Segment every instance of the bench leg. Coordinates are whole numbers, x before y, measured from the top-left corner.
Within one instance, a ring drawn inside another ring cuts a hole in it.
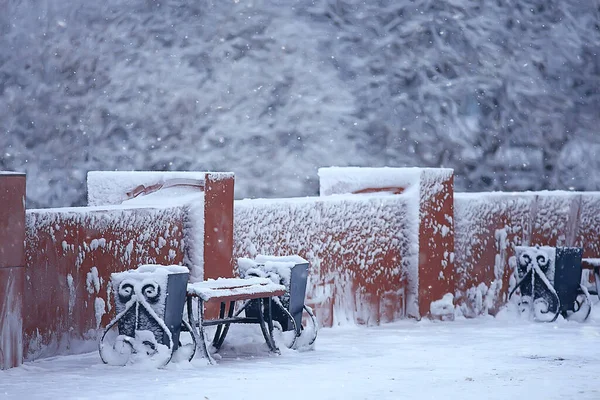
[[[218,344],[223,328],[223,324],[219,324],[221,325],[217,325],[213,339],[212,343],[213,347],[217,348],[217,342]],[[226,302],[221,302],[220,304],[219,319],[224,319],[225,315]]]
[[[271,299],[269,298],[260,298],[259,301],[259,321],[263,335],[268,346],[271,351],[280,354],[280,352],[275,343],[272,335],[273,331],[273,326],[271,309],[270,305]],[[265,321],[263,310],[267,312],[266,313],[267,320]]]
[[[218,338],[215,332],[215,337],[213,341],[213,346],[216,350],[220,349],[224,341],[230,327],[230,323],[228,323],[223,325],[219,325],[218,330],[220,330],[220,334]],[[234,313],[235,301],[231,301],[229,304],[229,308],[227,318],[232,318]],[[221,303],[221,310],[222,310],[221,314],[223,314],[221,317],[223,319],[225,303]]]
[[[196,341],[197,345],[200,349],[205,359],[207,359],[210,364],[215,364],[214,360],[210,353],[206,344],[205,332],[203,324],[204,318],[204,305],[202,300],[198,298],[199,317],[199,321],[195,321],[193,313],[193,302],[192,297],[188,297],[187,302],[188,318],[192,332],[192,335],[196,335]]]
[[[593,270],[594,279],[596,288],[596,293],[599,299],[600,299],[600,266],[595,266]]]

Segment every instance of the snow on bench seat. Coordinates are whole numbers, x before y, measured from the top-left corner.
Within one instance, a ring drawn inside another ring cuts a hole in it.
[[[273,283],[269,278],[250,278],[246,279],[234,278],[220,278],[215,280],[211,279],[201,282],[189,283],[187,287],[187,292],[188,296],[198,297],[207,302],[212,300],[216,300],[224,302],[277,296],[282,296],[286,290],[285,286]]]
[[[583,258],[582,261],[582,268],[585,269],[592,269],[600,267],[600,258]]]

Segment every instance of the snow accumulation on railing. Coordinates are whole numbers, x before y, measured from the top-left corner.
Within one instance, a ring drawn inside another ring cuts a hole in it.
[[[233,173],[225,172],[188,172],[172,171],[162,172],[140,171],[90,171],[87,178],[88,192],[88,203],[93,206],[97,205],[120,204],[126,201],[152,194],[156,194],[164,189],[166,193],[162,196],[153,196],[156,198],[171,199],[196,193],[205,189],[207,175],[212,180],[233,179]]]
[[[0,170],[0,175],[10,176],[13,175],[21,176],[25,175],[25,173],[12,171],[4,171]]]
[[[422,179],[431,173],[435,173],[438,177],[442,174],[448,177],[452,176],[453,171],[449,169],[409,168],[391,168],[387,167],[381,168],[345,167],[330,167],[326,168],[320,168],[318,172],[320,180],[320,192],[321,196],[327,196],[333,194],[386,191],[398,194],[411,187],[418,186]]]

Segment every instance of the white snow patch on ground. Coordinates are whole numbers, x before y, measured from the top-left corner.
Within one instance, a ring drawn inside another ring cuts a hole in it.
[[[281,356],[270,355],[257,335],[243,335],[245,329],[257,331],[256,327],[233,326],[216,366],[207,366],[201,358],[190,364],[186,362],[171,363],[164,371],[133,366],[115,367],[102,365],[97,352],[82,355],[58,357],[27,363],[18,368],[0,372],[0,397],[36,399],[99,399],[164,398],[235,399],[262,399],[277,395],[290,399],[492,399],[600,399],[598,372],[600,368],[600,313],[597,308],[589,323],[560,322],[551,324],[526,322],[522,320],[483,318],[471,320],[460,319],[453,322],[405,321],[368,328],[357,327],[324,329],[320,332],[315,351],[299,352],[284,349]]]

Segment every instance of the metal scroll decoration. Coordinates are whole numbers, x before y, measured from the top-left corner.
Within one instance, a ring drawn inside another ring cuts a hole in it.
[[[99,346],[100,356],[104,363],[114,365],[125,365],[133,359],[146,358],[158,366],[164,366],[171,360],[175,348],[171,333],[164,321],[159,315],[164,307],[164,301],[161,297],[161,284],[151,279],[145,279],[141,281],[132,279],[124,279],[119,284],[115,294],[115,299],[117,315],[107,326],[101,338]],[[112,346],[106,342],[107,334],[114,325],[118,325],[119,334]]]
[[[535,319],[539,321],[552,322],[556,320],[560,313],[560,299],[553,285],[554,275],[554,264],[553,259],[544,248],[526,247],[517,250],[517,267],[516,271],[517,283],[510,293],[509,298],[519,289],[521,295],[520,300],[520,304],[523,309],[530,309],[533,313]]]

